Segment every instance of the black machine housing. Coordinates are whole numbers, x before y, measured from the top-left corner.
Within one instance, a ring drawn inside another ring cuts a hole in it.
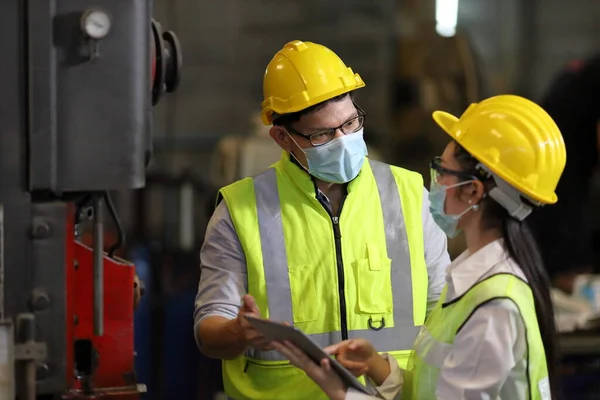
[[[179,43],[173,31],[162,32],[160,24],[152,20],[152,0],[1,0],[0,5],[0,32],[3,54],[0,64],[2,92],[0,99],[0,321],[15,322],[21,314],[35,316],[34,340],[47,346],[43,375],[37,377],[37,394],[56,394],[65,391],[65,356],[67,345],[62,327],[66,326],[64,269],[67,262],[65,250],[67,204],[83,193],[103,193],[110,190],[142,188],[145,183],[145,169],[152,150],[152,108],[165,92],[173,92],[178,86],[182,59]],[[82,17],[93,10],[100,10],[110,17],[110,28],[104,38],[94,38],[82,29]],[[41,295],[44,307],[34,306]]]

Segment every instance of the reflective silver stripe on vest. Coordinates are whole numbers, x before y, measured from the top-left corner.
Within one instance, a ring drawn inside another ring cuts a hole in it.
[[[388,256],[392,261],[391,268],[392,272],[391,279],[393,290],[394,328],[386,328],[376,331],[370,329],[349,331],[349,338],[364,338],[373,342],[378,350],[382,352],[411,349],[413,342],[419,331],[419,327],[414,327],[411,267],[407,236],[397,184],[389,165],[369,160],[376,181],[381,202],[385,227]],[[284,239],[284,235],[275,169],[271,168],[254,179],[258,220],[270,318],[271,320],[293,322],[293,311],[288,269],[281,266],[288,266]],[[326,333],[308,335],[316,344],[323,347],[342,341],[341,331]],[[246,355],[252,358],[273,361],[286,359],[278,353],[273,351],[259,351],[251,349]]]
[[[287,267],[288,265],[284,238],[284,234],[279,196],[277,185],[275,168],[271,168],[254,179],[255,190],[260,237],[267,292],[270,320],[283,321],[293,323],[292,301],[289,277]]]
[[[293,323],[292,299],[288,272],[287,268],[288,264],[285,246],[283,227],[275,169],[270,167],[268,170],[254,178],[254,182],[259,230],[265,275],[269,313],[269,319],[276,321],[284,321]],[[276,351],[261,351],[250,348],[246,353],[248,357],[261,360],[276,361],[287,359]]]
[[[386,236],[386,244],[388,256],[392,261],[391,270],[391,281],[393,290],[394,328],[385,328],[380,331],[366,330],[349,332],[349,338],[364,338],[373,342],[379,351],[408,350],[412,348],[414,340],[420,331],[420,327],[414,327],[412,282],[411,267],[408,238],[397,183],[389,165],[369,159],[371,168],[377,184],[382,210]],[[422,209],[409,211],[422,213]]]

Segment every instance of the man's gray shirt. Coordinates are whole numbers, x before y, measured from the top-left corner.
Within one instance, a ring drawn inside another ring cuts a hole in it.
[[[236,318],[241,304],[241,299],[248,291],[247,276],[247,268],[244,253],[225,202],[221,200],[208,224],[204,243],[200,252],[200,261],[201,275],[198,291],[195,302],[194,321],[194,334],[199,345],[198,327],[202,320],[210,316],[220,316],[230,319]],[[445,283],[445,270],[450,263],[450,259],[447,251],[447,237],[434,221],[429,211],[428,191],[424,189],[422,214],[425,257],[428,273],[428,311],[434,307],[440,296]],[[320,193],[322,200],[329,204],[328,199]]]

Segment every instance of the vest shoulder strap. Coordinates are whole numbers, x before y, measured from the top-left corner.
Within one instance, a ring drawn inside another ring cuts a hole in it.
[[[462,326],[479,307],[493,300],[500,299],[507,299],[513,301],[518,307],[520,312],[524,318],[528,316],[530,310],[534,310],[533,294],[529,285],[520,278],[512,274],[506,273],[500,273],[491,276],[483,280],[468,290],[466,294],[445,304],[441,307],[446,307],[454,305],[459,308],[461,317],[459,319],[463,321]]]
[[[261,235],[257,205],[257,194],[260,199],[264,199],[264,193],[257,193],[256,187],[257,181],[269,186],[276,185],[274,178],[275,171],[272,167],[265,172],[254,178],[246,178],[222,188],[219,192],[225,201],[238,238],[246,259],[248,292],[254,296],[261,313],[266,316],[267,304],[266,289],[264,284],[265,280],[261,247]]]
[[[408,170],[397,166],[390,165],[393,174],[398,178],[400,178],[401,182],[405,185],[418,188],[419,190],[423,191],[424,182],[423,178],[421,174],[417,172]]]
[[[246,252],[250,250],[259,244],[257,225],[258,224],[257,209],[257,199],[256,194],[255,179],[259,179],[263,174],[253,178],[248,177],[233,183],[220,189],[219,192],[226,204],[235,229],[242,246]],[[269,169],[264,174],[268,172],[274,173],[274,169]]]
[[[416,172],[405,169],[400,167],[369,159],[369,163],[374,171],[383,168],[389,168],[396,179],[397,183],[401,186],[406,186],[410,187],[417,188],[422,191],[423,189],[423,178],[421,174]]]
[[[254,187],[252,178],[244,178],[224,187],[219,190],[217,197],[217,205],[223,198],[229,206],[231,201],[239,200],[243,201],[249,197],[254,194]]]
[[[475,285],[470,292],[471,299],[476,303],[485,302],[497,297],[514,297],[516,301],[526,296],[522,294],[531,295],[531,290],[528,284],[520,278],[510,273],[498,273],[487,278]]]

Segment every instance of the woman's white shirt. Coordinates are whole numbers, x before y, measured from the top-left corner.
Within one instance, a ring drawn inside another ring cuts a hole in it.
[[[526,399],[528,394],[526,370],[526,340],[525,327],[516,305],[506,298],[489,302],[477,309],[457,334],[453,345],[441,368],[436,389],[436,400],[482,400],[486,399],[517,400]],[[526,281],[523,271],[507,254],[503,244],[503,239],[498,239],[471,255],[467,250],[451,263],[446,272],[446,282],[448,286],[446,301],[451,301],[463,295],[474,285],[490,276],[500,273],[510,273]],[[403,374],[395,359],[386,356],[390,363],[391,373],[384,383],[377,388],[379,396],[375,397],[363,394],[350,388],[345,400],[361,400],[374,399],[397,400],[402,398],[401,394]]]

